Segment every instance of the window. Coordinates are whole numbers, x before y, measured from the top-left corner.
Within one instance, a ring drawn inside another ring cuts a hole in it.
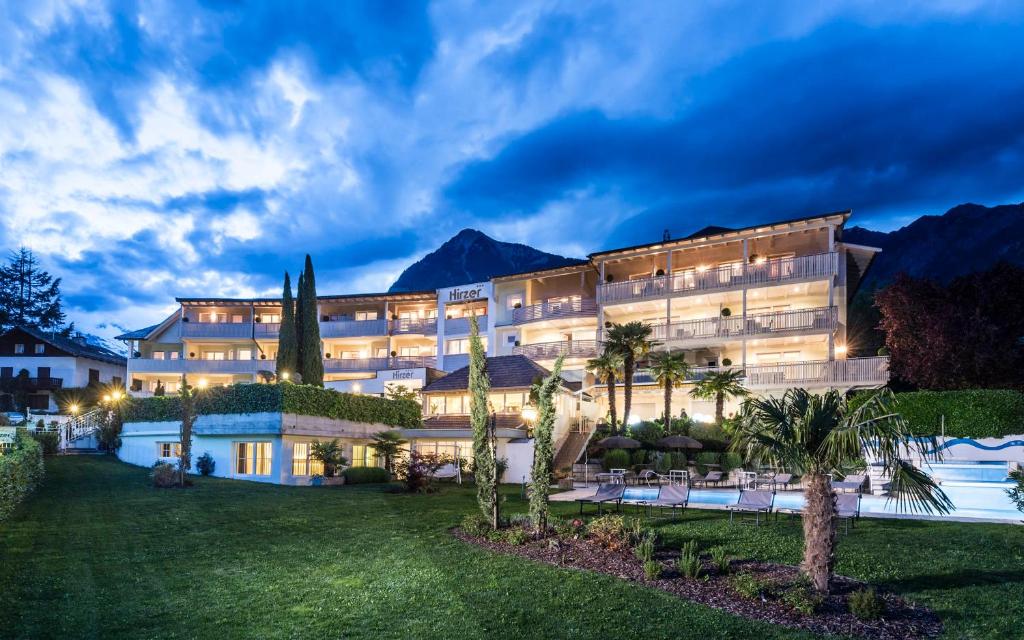
[[[244,322],[244,318],[242,314],[232,314],[231,317],[231,322],[234,323],[242,323]]]
[[[353,445],[352,450],[352,459],[351,466],[356,467],[372,467],[379,466],[378,458],[374,447],[365,445]]]
[[[323,462],[311,458],[311,445],[308,443],[294,443],[293,447],[292,462],[292,475],[296,476],[319,475],[323,475]]]
[[[47,378],[51,378],[51,367],[37,367],[37,377],[41,379]]]
[[[468,462],[472,462],[473,458],[472,441],[417,441],[414,446],[414,449],[421,454],[433,454],[450,458],[459,458]]]
[[[157,442],[158,456],[160,458],[173,458],[180,457],[181,453],[181,446],[180,442]]]
[[[45,345],[43,344],[35,344],[34,347],[34,353],[37,354],[44,354],[45,350]]]
[[[167,395],[171,395],[178,392],[179,382],[172,379],[168,381],[164,382],[160,380],[149,380],[147,384],[148,391],[155,392],[159,384],[162,384]]]
[[[237,360],[253,360],[253,353],[251,349],[237,349]]]
[[[280,314],[274,313],[264,313],[259,317],[258,322],[263,323],[281,323],[281,318]]]
[[[89,384],[100,383],[100,371],[96,369],[89,369],[88,376]]]
[[[17,354],[24,354],[25,352],[25,345],[20,343],[16,343],[14,346],[14,353]]]
[[[400,347],[399,354],[404,357],[414,357],[419,355],[420,348],[417,346],[403,346],[405,347]]]
[[[224,323],[228,321],[228,317],[227,313],[207,312],[203,312],[199,314],[199,322],[204,323],[215,323],[217,322]]]
[[[165,358],[165,352],[161,351],[154,351],[152,354],[152,358],[156,360],[164,360]]]
[[[357,311],[355,314],[355,321],[361,321],[378,320],[378,311]]]
[[[443,396],[437,399],[439,403],[439,412],[446,414],[459,414],[468,413],[469,403],[465,401],[464,396]]]
[[[459,338],[446,341],[446,348],[445,353],[449,355],[466,354],[470,353],[470,342],[469,338]],[[481,341],[485,351],[487,347],[487,341],[485,336],[481,336]]]
[[[0,367],[0,377],[5,378],[9,378],[13,377],[13,367],[6,366],[4,367]]]
[[[212,352],[202,352],[202,360],[225,360],[225,352]]]
[[[243,475],[269,476],[271,472],[271,442],[237,442],[236,447],[236,474]]]
[[[33,410],[47,410],[49,407],[49,396],[46,394],[35,394],[29,396],[29,407]]]
[[[524,295],[520,293],[511,294],[506,297],[506,303],[507,309],[512,309],[516,308],[516,305],[523,306],[524,304]]]
[[[170,360],[175,360],[179,359],[181,353],[174,351],[171,352],[167,352],[167,354]]]
[[[340,355],[341,359],[358,359],[364,356],[358,351],[342,351]]]

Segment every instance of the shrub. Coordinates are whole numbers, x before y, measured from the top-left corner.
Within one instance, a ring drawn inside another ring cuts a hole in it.
[[[724,575],[729,573],[731,566],[732,558],[728,553],[728,549],[723,546],[712,548],[710,554],[714,566],[719,573]]]
[[[158,488],[166,488],[176,486],[179,480],[179,476],[175,466],[166,462],[157,462],[152,466],[151,476],[154,486]]]
[[[692,540],[683,544],[680,551],[680,555],[677,563],[677,567],[681,575],[687,578],[699,578],[702,566],[696,540]]]
[[[900,392],[895,394],[898,411],[908,422],[916,435],[940,435],[944,417],[944,432],[946,436],[970,438],[999,437],[1021,433],[1024,422],[1024,393],[1012,390],[988,389],[962,389],[964,390]],[[873,392],[860,392],[850,399],[851,406],[858,407],[869,399]]]
[[[628,435],[647,446],[654,447],[657,440],[665,436],[665,431],[663,426],[660,422],[652,421],[643,421],[630,427]]]
[[[633,466],[640,466],[645,464],[646,460],[647,452],[642,449],[637,449],[632,453],[631,457],[631,461]]]
[[[1019,511],[1024,512],[1024,471],[1016,470],[1010,473],[1010,477],[1017,485],[1005,491],[1008,495]]]
[[[59,433],[54,431],[41,431],[39,432],[32,433],[32,437],[41,444],[43,455],[52,455],[57,453],[59,449]]]
[[[786,588],[782,595],[782,601],[795,610],[805,615],[812,615],[821,605],[824,599],[821,595],[816,592],[808,579],[802,576],[801,578]]]
[[[652,560],[655,548],[656,534],[652,531],[648,531],[637,544],[634,549],[634,553],[638,559],[645,563]]]
[[[525,530],[520,527],[515,527],[509,529],[504,532],[504,541],[508,544],[515,546],[520,546],[524,544],[528,541],[530,536]]]
[[[731,452],[722,453],[720,464],[723,471],[728,472],[742,468],[743,464],[743,458],[739,453]]]
[[[412,451],[408,456],[400,460],[396,466],[397,475],[402,481],[406,490],[410,492],[426,493],[431,491],[433,486],[433,474],[448,462],[447,458],[433,454],[428,454]]]
[[[389,482],[389,477],[387,472],[384,468],[378,467],[349,467],[343,471],[342,475],[344,476],[346,484],[368,484],[385,483]]]
[[[730,585],[741,597],[749,599],[754,599],[762,596],[767,590],[767,583],[748,572],[745,572],[734,575],[729,581]]]
[[[655,462],[655,471],[661,474],[666,474],[673,469],[673,459],[671,453],[664,453],[656,457]]]
[[[631,457],[629,452],[623,449],[615,449],[605,453],[602,463],[605,470],[616,469],[623,469],[630,467]]]
[[[574,538],[585,532],[585,523],[580,518],[576,518],[566,521],[558,521],[554,522],[555,533],[560,537],[567,538]]]
[[[851,613],[856,617],[863,620],[872,620],[880,618],[883,614],[885,610],[885,606],[884,602],[873,588],[864,588],[853,592],[849,595],[848,605]]]
[[[209,452],[206,452],[197,459],[196,464],[197,469],[202,476],[210,476],[215,471],[215,461]]]
[[[467,535],[476,536],[486,536],[491,530],[491,523],[482,513],[472,513],[465,516],[462,520],[460,527]]]
[[[629,541],[629,535],[622,516],[614,515],[607,515],[596,518],[590,522],[587,528],[588,535],[597,543],[609,549],[617,549],[627,545]]]
[[[39,442],[23,433],[17,433],[13,448],[0,457],[0,521],[2,521],[14,510],[15,506],[36,488],[44,476],[43,447]]]
[[[648,560],[643,563],[643,568],[645,576],[648,580],[654,580],[660,578],[663,568],[661,563],[653,560]]]

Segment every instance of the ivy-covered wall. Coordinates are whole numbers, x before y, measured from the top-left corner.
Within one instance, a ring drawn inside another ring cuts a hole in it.
[[[981,438],[986,437],[1000,437],[1024,433],[1024,393],[1012,390],[978,389],[961,390],[901,392],[895,394],[899,411],[907,420],[917,435],[939,435],[944,421],[944,432],[947,437]],[[855,406],[860,406],[872,393],[862,392],[855,395],[850,402]]]
[[[323,417],[369,423],[379,423],[397,427],[416,428],[422,425],[421,407],[419,403],[409,400],[391,400],[379,397],[349,394],[313,386],[282,383],[278,384],[241,384],[207,389],[198,394],[196,405],[198,415],[276,412]],[[181,419],[180,399],[176,396],[131,398],[125,409],[125,422],[177,421]]]

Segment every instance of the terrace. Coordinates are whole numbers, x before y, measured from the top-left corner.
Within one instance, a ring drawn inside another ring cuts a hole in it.
[[[799,310],[752,314],[745,316],[719,316],[669,323],[654,324],[652,338],[661,342],[689,342],[751,337],[756,337],[800,334],[810,332],[834,332],[838,325],[838,309],[834,306]]]
[[[566,298],[550,300],[513,309],[512,314],[512,325],[518,325],[545,320],[586,317],[597,317],[597,303],[595,299],[572,296]]]
[[[879,357],[852,358],[836,360],[822,360],[759,365],[724,367],[696,367],[690,370],[687,381],[697,381],[710,372],[742,368],[745,374],[744,386],[752,389],[783,388],[798,386],[864,386],[869,387],[887,384],[889,379],[888,357]],[[655,384],[654,379],[647,370],[640,370],[634,377],[634,384]]]

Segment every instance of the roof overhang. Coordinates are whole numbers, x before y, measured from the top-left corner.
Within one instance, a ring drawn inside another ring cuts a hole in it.
[[[578,264],[546,269],[542,270],[503,275],[492,277],[492,282],[499,283],[528,279],[554,277],[565,275],[570,275],[594,270],[593,264],[589,261],[583,261]]]

